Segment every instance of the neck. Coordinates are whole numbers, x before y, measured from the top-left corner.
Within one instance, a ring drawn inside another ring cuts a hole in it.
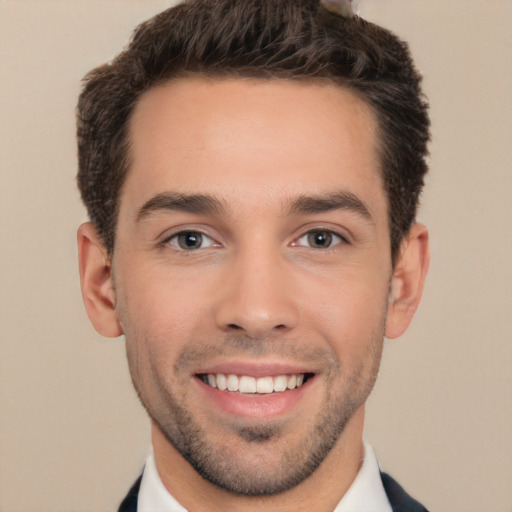
[[[188,510],[195,512],[250,512],[265,509],[277,512],[318,511],[333,511],[354,480],[361,466],[364,452],[362,440],[364,421],[364,404],[355,413],[349,421],[340,437],[329,454],[312,475],[288,491],[271,496],[248,496],[233,494],[218,487],[203,479],[169,442],[156,424],[152,423],[152,440],[156,465],[160,477],[164,485],[177,501]]]

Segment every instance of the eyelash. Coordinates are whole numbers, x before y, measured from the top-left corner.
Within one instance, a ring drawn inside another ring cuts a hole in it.
[[[201,249],[206,249],[212,247],[221,247],[212,237],[198,230],[184,230],[173,234],[162,241],[160,245],[165,246],[171,245],[176,251],[190,252],[194,252]],[[317,228],[309,230],[299,237],[294,240],[291,245],[294,247],[307,247],[316,250],[328,250],[343,244],[349,245],[350,243],[346,237],[330,229]],[[330,244],[326,247],[315,247],[301,243],[301,239],[311,243],[310,236],[327,235]],[[180,237],[188,237],[198,239],[201,244],[206,240],[209,245],[194,248],[192,245],[187,248],[180,244]]]

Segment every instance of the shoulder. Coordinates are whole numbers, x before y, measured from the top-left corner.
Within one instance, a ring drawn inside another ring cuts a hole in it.
[[[385,491],[392,506],[393,512],[428,512],[426,508],[413,498],[389,475],[381,472],[381,477]]]
[[[117,512],[137,512],[137,504],[139,491],[142,478],[142,474],[136,481],[122,502]]]

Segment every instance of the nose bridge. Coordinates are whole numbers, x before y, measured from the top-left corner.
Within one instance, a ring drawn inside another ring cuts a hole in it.
[[[298,319],[298,312],[292,291],[291,270],[281,252],[269,244],[259,244],[258,247],[245,247],[235,251],[231,263],[226,269],[219,299],[216,305],[216,317],[219,327],[227,331],[242,331],[249,337],[257,339],[263,338],[276,331],[284,332],[294,328]]]

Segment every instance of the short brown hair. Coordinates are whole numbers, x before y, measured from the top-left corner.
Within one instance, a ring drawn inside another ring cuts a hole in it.
[[[185,74],[194,73],[217,77],[250,77],[266,79],[329,80],[351,90],[370,106],[378,122],[378,143],[382,178],[388,201],[392,257],[396,257],[400,244],[414,220],[427,167],[426,159],[430,125],[427,110],[427,103],[421,91],[421,76],[415,68],[407,44],[389,31],[357,17],[346,19],[329,13],[315,0],[188,0],[155,16],[137,27],[129,45],[111,62],[94,69],[86,75],[77,110],[79,169],[77,179],[82,198],[91,219],[110,254],[114,249],[120,192],[129,167],[129,121],[140,96],[150,88]]]

